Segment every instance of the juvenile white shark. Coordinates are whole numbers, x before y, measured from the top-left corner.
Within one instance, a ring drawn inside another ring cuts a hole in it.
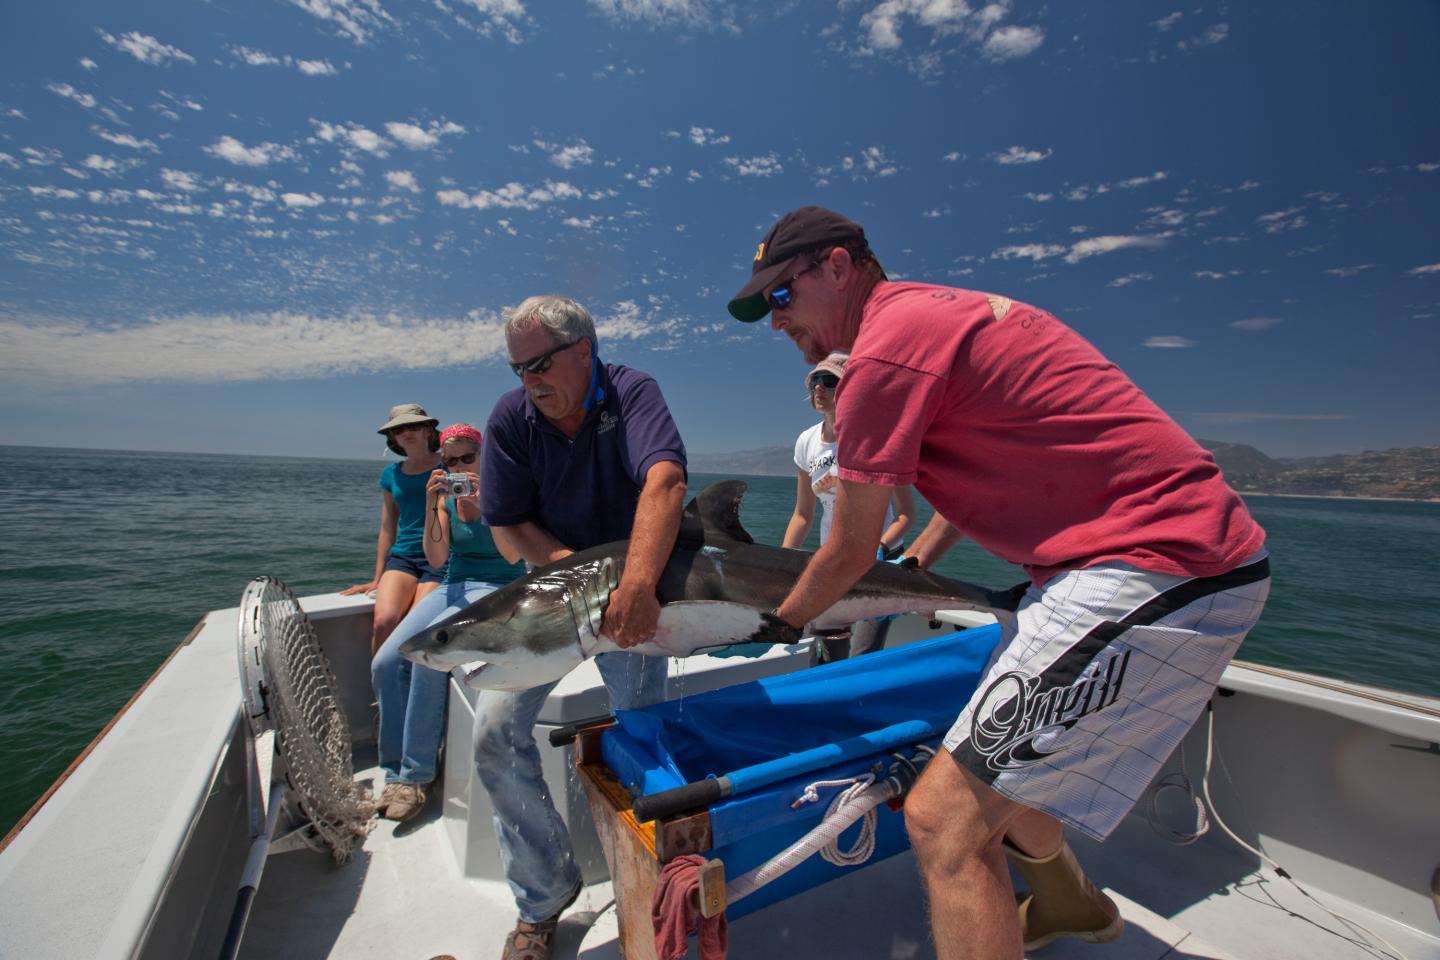
[[[414,662],[443,671],[480,660],[484,664],[466,675],[466,683],[479,688],[519,691],[561,678],[588,657],[621,649],[600,631],[604,609],[623,572],[629,540],[589,548],[535,570],[407,640],[399,652]],[[793,643],[798,634],[769,614],[790,592],[812,553],[757,544],[740,524],[739,509],[747,484],[731,479],[705,488],[685,509],[677,541],[656,589],[661,611],[655,638],[627,652],[679,657],[742,642]],[[878,562],[848,593],[808,625],[817,630],[843,628],[861,619],[913,611],[931,616],[939,609],[968,609],[999,613],[1015,609],[1011,596],[916,569]]]

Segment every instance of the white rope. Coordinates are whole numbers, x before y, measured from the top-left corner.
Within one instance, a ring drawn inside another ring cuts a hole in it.
[[[837,866],[852,866],[867,862],[874,853],[877,816],[872,805],[862,817],[859,835],[847,851],[840,850],[838,835],[818,851],[825,861]],[[824,819],[828,820],[843,806],[860,796],[875,780],[874,774],[866,774],[862,776],[840,780],[819,781],[808,786],[791,807],[798,809],[802,804],[819,801],[819,790],[824,787],[843,786],[848,787],[833,798]]]
[[[727,884],[727,901],[733,903],[793,869],[819,849],[828,848],[838,857],[859,857],[859,860],[838,862],[825,858],[838,865],[846,865],[850,862],[863,862],[872,855],[874,847],[874,828],[862,831],[862,840],[849,852],[842,854],[835,848],[838,836],[857,820],[867,816],[873,823],[875,806],[898,795],[898,785],[891,779],[876,784],[874,776],[837,781],[823,781],[812,784],[792,806],[797,807],[805,803],[818,801],[820,788],[825,786],[850,785],[848,789],[837,796],[818,826],[770,860]],[[861,857],[862,842],[868,846]]]

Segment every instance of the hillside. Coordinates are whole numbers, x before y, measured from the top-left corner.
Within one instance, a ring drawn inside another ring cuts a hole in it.
[[[1440,499],[1440,447],[1413,447],[1311,458],[1272,458],[1249,445],[1201,439],[1199,443],[1212,453],[1229,483],[1242,492],[1297,495],[1418,499]],[[751,450],[692,455],[689,469],[701,473],[793,477],[792,446],[773,446]]]

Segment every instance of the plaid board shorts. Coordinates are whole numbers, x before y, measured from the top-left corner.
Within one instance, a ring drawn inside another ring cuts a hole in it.
[[[1125,816],[1204,709],[1224,669],[1260,616],[1270,588],[1268,554],[1263,551],[1228,573],[1203,579],[1161,574],[1118,563],[1069,571],[1027,591],[1013,619],[1004,623],[1004,637],[980,686],[945,738],[944,745],[960,764],[1005,797],[1049,814],[1097,840],[1104,840]]]

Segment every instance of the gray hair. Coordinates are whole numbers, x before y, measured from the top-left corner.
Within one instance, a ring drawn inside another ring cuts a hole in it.
[[[593,319],[586,309],[574,300],[558,295],[540,295],[527,298],[518,305],[506,309],[503,313],[505,321],[504,331],[508,335],[526,330],[537,324],[543,326],[557,345],[588,339],[593,348],[598,347]]]

